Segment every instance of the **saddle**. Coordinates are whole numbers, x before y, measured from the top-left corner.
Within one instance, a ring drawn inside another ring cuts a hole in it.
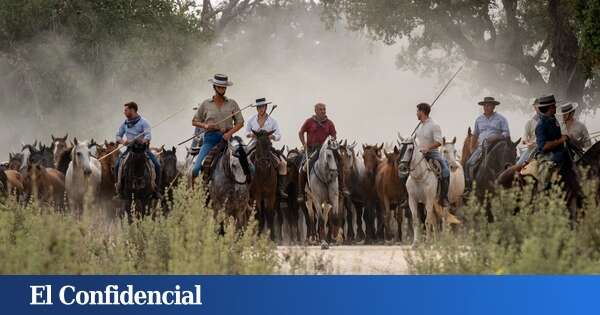
[[[425,159],[428,164],[428,168],[432,171],[433,171],[438,181],[437,189],[436,193],[439,199],[441,197],[442,179],[442,166],[439,161],[432,159]]]
[[[209,151],[209,152],[205,158],[202,163],[202,178],[203,182],[207,188],[207,186],[217,166],[217,164],[224,152],[227,147],[227,142],[223,140]]]
[[[554,181],[556,180],[556,175],[559,169],[559,165],[552,161],[548,155],[538,154],[526,164],[523,167],[519,173],[523,176],[531,176],[535,178],[540,185],[538,185],[539,190],[543,190]]]
[[[122,187],[122,180],[124,171],[131,154],[130,152],[127,152],[123,158],[119,166],[117,177],[117,181],[116,186],[118,193],[121,193]],[[156,174],[154,166],[151,160],[145,157],[145,164],[146,170],[150,176],[151,185],[152,191],[158,191],[158,187],[156,187],[156,178],[157,174]]]

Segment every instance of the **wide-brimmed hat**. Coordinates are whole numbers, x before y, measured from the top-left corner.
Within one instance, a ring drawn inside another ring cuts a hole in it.
[[[483,101],[478,102],[479,105],[491,104],[495,105],[499,105],[500,103],[500,102],[495,100],[494,97],[486,96],[488,97],[484,97]]]
[[[544,107],[552,105],[556,105],[556,100],[554,96],[555,95],[548,95],[539,98],[539,103],[536,105],[539,107]]]
[[[258,98],[252,106],[254,107],[265,106],[272,103],[273,102],[267,102],[266,98]]]
[[[215,74],[214,77],[208,80],[210,82],[214,85],[222,87],[226,87],[234,85],[233,84],[233,82],[229,81],[228,76],[223,74]]]
[[[560,113],[564,115],[575,111],[578,107],[578,103],[566,103],[560,106]]]

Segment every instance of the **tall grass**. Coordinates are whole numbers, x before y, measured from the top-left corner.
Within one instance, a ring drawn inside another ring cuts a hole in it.
[[[584,182],[585,201],[578,222],[574,225],[569,222],[567,208],[564,201],[563,189],[557,185],[547,192],[541,193],[535,192],[529,187],[523,190],[515,189],[502,190],[495,196],[491,198],[491,210],[495,218],[494,223],[488,223],[482,206],[473,200],[462,209],[467,223],[454,231],[446,230],[440,234],[436,241],[426,243],[406,253],[411,272],[422,274],[563,274],[600,273],[600,211],[596,198],[597,182]],[[519,210],[515,215],[515,208]]]
[[[129,224],[124,221],[106,215],[104,211],[88,205],[82,217],[78,218],[70,214],[60,214],[34,203],[21,205],[13,199],[0,201],[0,273],[5,274],[269,274],[279,270],[279,261],[275,251],[275,246],[271,241],[257,233],[257,224],[253,219],[242,232],[236,232],[234,223],[225,219],[224,235],[218,234],[220,218],[214,218],[212,210],[203,206],[204,196],[200,191],[190,192],[179,188],[175,193],[175,204],[169,216],[148,217]]]

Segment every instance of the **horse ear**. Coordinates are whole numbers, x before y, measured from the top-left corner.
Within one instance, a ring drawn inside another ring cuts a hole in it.
[[[252,133],[256,136],[258,135],[258,132],[252,129],[251,128]]]
[[[516,147],[518,146],[522,139],[520,138],[515,142],[514,141],[513,146]]]
[[[365,151],[367,147],[365,144],[362,144],[363,151]]]
[[[344,146],[347,146],[348,142],[347,144],[347,138],[344,142]]]
[[[78,145],[78,141],[76,137],[73,139],[73,143],[76,145]]]
[[[443,145],[447,144],[446,143],[446,139],[444,136],[442,140],[443,140],[442,146]]]
[[[104,142],[105,147],[108,147],[109,144],[106,139]]]
[[[468,136],[471,136],[472,134],[472,132],[471,127],[468,127]]]
[[[63,141],[66,141],[68,137],[68,133],[66,133],[63,139]]]
[[[54,143],[56,140],[57,140],[53,134],[51,134],[51,138]]]
[[[455,137],[453,137],[452,144],[456,144],[456,142],[457,138]]]
[[[174,145],[172,148],[172,152],[175,153],[176,153],[176,148]]]
[[[397,146],[394,146],[394,153],[399,153],[399,150]]]
[[[384,146],[383,142],[378,148],[378,150],[382,150]]]

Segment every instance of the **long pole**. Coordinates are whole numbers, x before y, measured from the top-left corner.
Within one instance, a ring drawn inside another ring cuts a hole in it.
[[[237,111],[231,113],[233,114],[229,115],[225,118],[215,123],[217,125],[226,121],[237,114],[252,106],[254,104],[250,104]],[[178,146],[180,146],[192,140],[197,137],[197,135],[193,135],[195,136],[190,137],[179,143],[178,142]]]
[[[165,118],[149,128],[149,130],[147,130],[134,137],[131,142],[132,142],[136,140],[142,136],[146,134],[153,129],[159,126],[176,115],[188,108],[187,106],[183,107],[177,111],[169,115]],[[98,159],[100,161],[106,158],[111,155],[115,152],[119,151],[122,147],[125,147],[121,144],[119,144],[119,146],[115,149],[107,154],[103,156]]]
[[[447,89],[451,83],[463,68],[464,64],[463,63],[445,85],[442,89],[438,94],[430,105],[430,107],[433,107],[437,101],[444,93]],[[415,136],[416,131],[421,124],[421,122],[419,122],[411,134],[411,138]]]

